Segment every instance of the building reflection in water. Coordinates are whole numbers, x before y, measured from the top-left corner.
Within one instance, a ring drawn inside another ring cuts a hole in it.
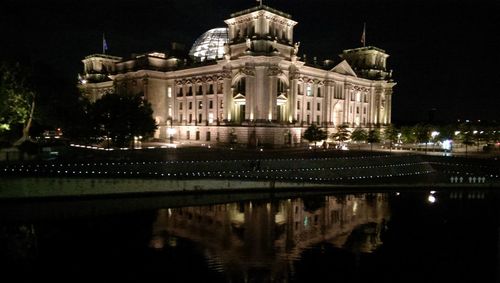
[[[155,249],[163,249],[165,245],[176,246],[177,237],[187,239],[202,246],[209,265],[220,271],[224,272],[230,281],[249,280],[260,280],[255,276],[275,280],[287,280],[293,272],[293,261],[300,258],[301,252],[323,242],[357,253],[370,253],[382,244],[380,236],[390,215],[387,195],[382,193],[370,194],[327,196],[314,196],[295,199],[268,201],[257,201],[206,206],[161,209],[153,226],[153,234],[150,246]]]

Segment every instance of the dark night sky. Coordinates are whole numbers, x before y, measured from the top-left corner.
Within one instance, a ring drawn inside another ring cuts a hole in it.
[[[301,41],[301,53],[306,53],[308,58],[316,56],[320,59],[330,58],[338,61],[338,55],[344,49],[359,47],[363,24],[367,22],[367,43],[386,50],[389,54],[388,67],[394,70],[394,76],[397,83],[393,100],[393,120],[397,122],[427,121],[429,110],[435,108],[435,119],[441,120],[471,119],[500,120],[500,92],[498,86],[500,79],[500,0],[416,0],[412,1],[398,0],[264,0],[264,4],[291,14],[298,24],[295,28],[295,41]],[[190,0],[174,1],[170,0],[46,1],[7,0],[0,11],[0,28],[2,40],[0,44],[0,56],[12,57],[22,54],[48,64],[67,77],[75,78],[82,69],[81,59],[90,54],[101,52],[102,32],[106,32],[109,54],[128,57],[132,53],[167,50],[171,41],[183,42],[188,49],[196,38],[208,29],[225,25],[223,21],[232,13],[259,4],[254,0],[210,0],[200,1]]]

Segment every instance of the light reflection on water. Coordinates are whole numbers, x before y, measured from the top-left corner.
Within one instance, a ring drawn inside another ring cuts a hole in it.
[[[153,234],[150,247],[161,250],[167,242],[172,242],[172,236],[190,240],[206,248],[204,253],[211,268],[218,271],[226,271],[232,274],[257,269],[267,269],[274,279],[284,273],[291,273],[288,269],[291,260],[299,260],[304,250],[309,249],[320,243],[328,243],[335,247],[347,249],[354,253],[369,253],[377,249],[382,243],[380,235],[386,227],[386,223],[390,217],[387,195],[383,193],[336,196],[320,196],[274,201],[254,201],[206,206],[165,209],[158,210],[157,217],[153,225]]]
[[[91,282],[99,273],[106,282],[156,282],[159,277],[169,282],[316,282],[323,281],[356,282],[434,282],[451,280],[455,282],[493,282],[498,271],[500,240],[498,194],[493,192],[469,191],[433,192],[427,190],[415,192],[353,193],[329,195],[306,195],[301,197],[271,198],[256,197],[236,202],[181,207],[174,205],[160,206],[157,199],[149,205],[136,201],[129,211],[116,199],[107,204],[101,201],[71,202],[43,208],[39,203],[23,206],[22,219],[11,214],[20,210],[2,208],[5,216],[0,221],[0,263],[6,270],[33,282],[50,278],[52,282],[64,282],[69,275],[77,282]],[[81,214],[72,211],[75,207],[88,212]],[[130,199],[122,202],[129,205],[135,201]]]

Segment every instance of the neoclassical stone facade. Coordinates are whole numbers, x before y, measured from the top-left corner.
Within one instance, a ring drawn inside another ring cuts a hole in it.
[[[340,61],[309,62],[298,56],[300,42],[293,41],[293,28],[297,24],[289,15],[266,6],[262,5],[233,14],[226,20],[229,41],[224,46],[224,57],[213,60],[189,61],[179,56],[157,52],[133,56],[129,59],[99,54],[88,56],[84,59],[84,73],[81,77],[81,88],[93,101],[110,90],[120,93],[141,93],[152,105],[159,128],[154,137],[167,141],[211,143],[236,143],[254,145],[288,146],[301,143],[304,130],[313,122],[332,134],[338,125],[345,123],[353,127],[380,127],[391,123],[391,100],[394,83],[386,66],[387,55],[384,50],[372,46],[343,50]]]

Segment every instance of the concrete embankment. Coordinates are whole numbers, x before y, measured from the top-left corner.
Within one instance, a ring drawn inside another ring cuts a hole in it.
[[[295,189],[308,187],[323,188],[332,187],[328,184],[314,184],[270,181],[232,180],[196,179],[186,179],[182,180],[170,179],[137,179],[127,178],[122,179],[114,178],[110,179],[106,178],[74,178],[26,177],[24,178],[10,178],[0,180],[0,198],[24,198],[90,196],[120,194],[157,193],[187,192],[206,191],[222,191],[259,189],[262,190],[290,188]]]
[[[465,183],[473,176],[478,176],[476,186],[492,186],[498,183],[498,175],[490,174],[499,168],[494,164],[488,168],[480,165],[474,167],[459,160],[441,159],[428,159],[417,155],[401,156],[385,156],[301,159],[228,160],[222,161],[212,161],[112,162],[8,164],[0,168],[0,198],[7,199],[17,198],[70,197],[124,194],[190,192],[203,191],[324,189],[354,187],[370,187],[379,189],[384,187],[433,186],[451,185],[462,186],[471,184],[453,184],[451,177],[462,174]],[[479,176],[488,176],[487,182],[479,185]],[[448,170],[453,165],[453,171]]]

